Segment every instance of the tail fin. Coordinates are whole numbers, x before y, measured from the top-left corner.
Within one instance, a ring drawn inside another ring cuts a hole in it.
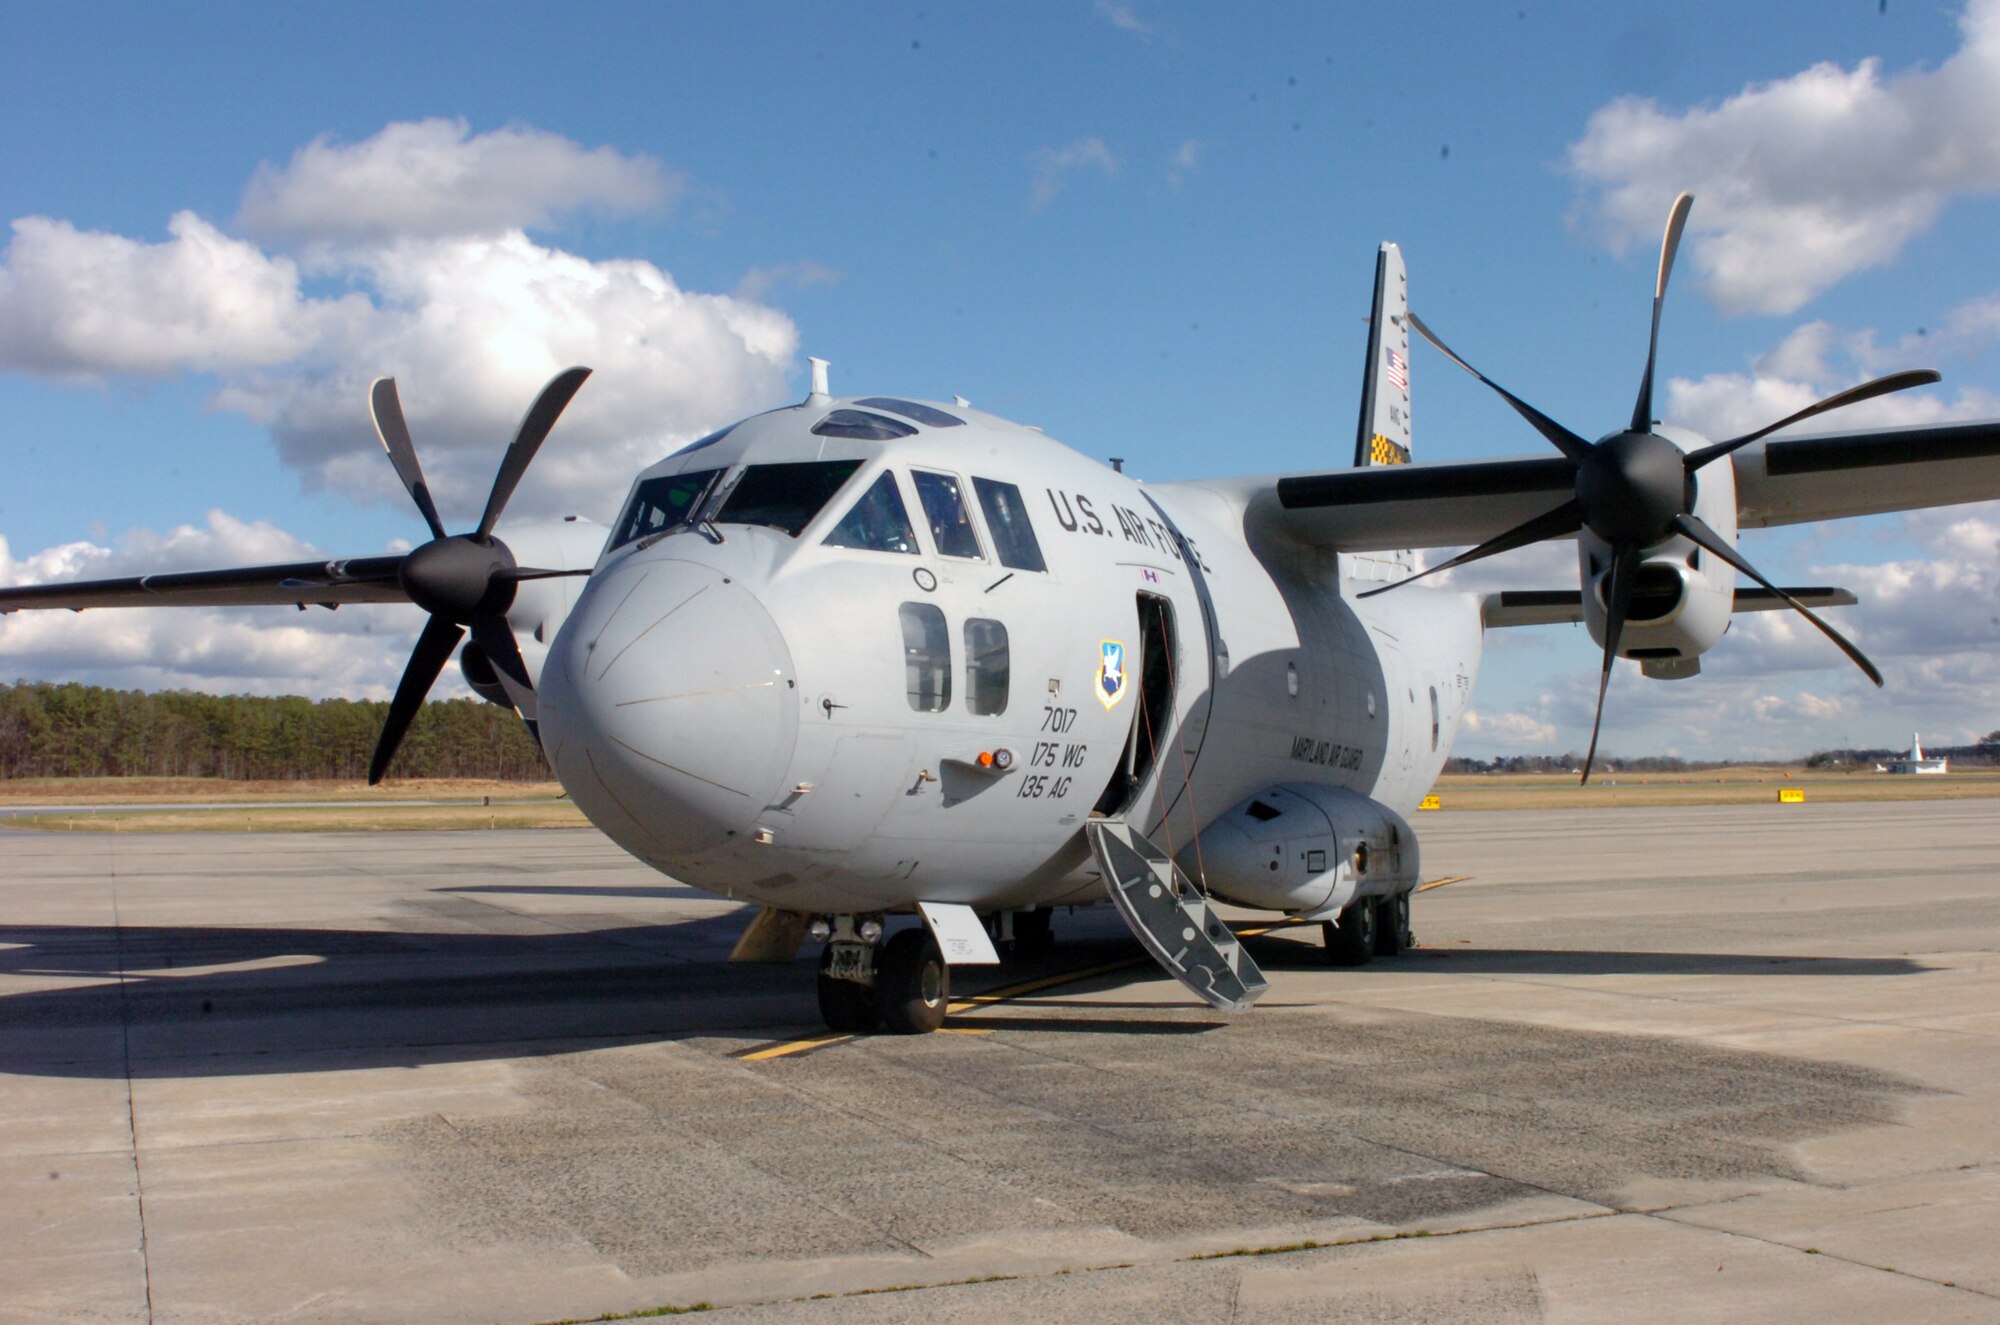
[[[1412,457],[1412,446],[1407,278],[1400,250],[1394,243],[1382,243],[1378,255],[1373,307],[1369,328],[1367,357],[1362,390],[1354,465],[1408,464]]]

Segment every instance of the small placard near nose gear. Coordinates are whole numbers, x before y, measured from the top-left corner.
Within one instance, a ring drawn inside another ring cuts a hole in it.
[[[1000,958],[976,912],[968,905],[927,902],[919,902],[918,908],[929,927],[948,966],[975,965],[999,965]]]

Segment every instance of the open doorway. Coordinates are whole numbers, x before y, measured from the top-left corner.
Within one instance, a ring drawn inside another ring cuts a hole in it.
[[[1172,604],[1156,594],[1137,594],[1139,633],[1139,685],[1133,708],[1132,723],[1123,754],[1093,811],[1102,817],[1117,817],[1129,810],[1154,770],[1170,736],[1174,718],[1174,691],[1180,667]]]

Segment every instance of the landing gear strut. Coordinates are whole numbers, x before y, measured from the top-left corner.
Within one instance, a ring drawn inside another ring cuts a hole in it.
[[[818,1002],[822,1018],[830,1031],[849,1034],[862,1034],[874,1030],[880,1020],[874,997],[873,944],[841,944],[829,942],[821,956],[817,981]],[[857,977],[865,968],[867,984]]]
[[[949,1000],[949,969],[927,925],[900,931],[882,943],[880,921],[857,922],[853,917],[837,917],[820,961],[817,988],[821,1017],[832,1032],[862,1035],[880,1028],[899,1035],[935,1032],[943,1023]]]

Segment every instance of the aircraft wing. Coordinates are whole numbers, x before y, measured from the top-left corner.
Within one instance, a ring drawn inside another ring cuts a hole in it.
[[[410,601],[397,576],[405,556],[393,555],[203,571],[150,574],[145,576],[0,588],[0,614],[27,609],[67,609],[78,611],[94,608],[160,606],[338,605],[344,603]]]
[[[1426,462],[1198,483],[1240,504],[1251,527],[1305,544],[1342,552],[1466,546],[1483,542],[1566,503],[1574,493],[1573,465],[1561,455],[1475,461]],[[2000,420],[1775,438],[1747,445],[1734,454],[1741,528],[1756,528],[2000,498]]]
[[[1769,439],[1735,454],[1740,527],[1753,528],[2000,498],[2000,420]]]
[[[1581,593],[1578,589],[1556,590],[1503,590],[1482,596],[1482,619],[1487,628],[1556,624],[1577,624],[1585,621]],[[1859,599],[1849,590],[1826,586],[1790,587],[1784,592],[1812,609],[1855,605]],[[1789,610],[1789,605],[1774,591],[1759,587],[1736,587],[1732,613]]]

